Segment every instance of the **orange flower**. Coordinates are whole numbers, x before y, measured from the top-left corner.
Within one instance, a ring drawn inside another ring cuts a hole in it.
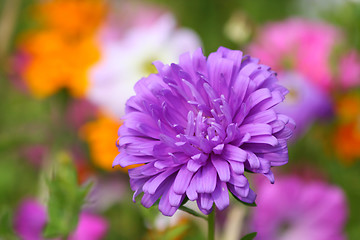
[[[340,158],[347,164],[353,163],[356,159],[360,159],[360,100],[360,96],[353,93],[345,96],[339,100],[336,106],[336,111],[338,115],[339,119],[339,124],[335,132],[333,141],[334,143],[335,150]]]
[[[103,21],[106,15],[107,7],[104,0],[53,0],[52,1],[48,1],[39,6],[39,11],[40,19],[47,23],[48,26],[59,31],[64,34],[73,35],[79,35],[90,34],[94,33]]]
[[[80,136],[88,142],[93,163],[97,166],[105,170],[113,170],[112,165],[113,161],[119,152],[115,144],[118,137],[117,135],[118,129],[121,123],[114,120],[108,117],[101,116],[96,120],[88,123],[83,126],[80,130]],[[115,166],[114,170],[118,168],[126,172],[127,169],[135,167],[140,165],[134,165],[126,168],[122,168],[119,166]]]
[[[87,77],[89,68],[100,58],[100,52],[96,42],[95,33],[104,17],[106,11],[105,4],[99,0],[53,0],[42,4],[39,8],[39,19],[44,21],[44,29],[30,32],[23,36],[20,46],[20,50],[29,56],[29,60],[22,74],[22,76],[29,89],[35,96],[40,98],[49,96],[62,88],[67,88],[74,97],[81,97],[85,95],[88,85],[88,81]]]
[[[336,110],[341,119],[347,121],[351,120],[359,116],[360,116],[360,98],[358,95],[354,94],[348,94],[339,100],[336,105]]]
[[[334,145],[337,153],[345,163],[352,164],[356,159],[360,159],[360,122],[358,122],[354,121],[346,124],[340,125],[337,130],[334,137]]]
[[[30,60],[24,70],[23,77],[31,92],[37,97],[46,97],[54,93],[61,88],[68,88],[73,96],[78,97],[84,96],[88,85],[87,77],[87,73],[92,64],[96,62],[99,58],[99,51],[95,41],[91,38],[83,38],[71,43],[66,42],[57,32],[51,31],[44,31],[35,34],[29,37],[23,46],[24,51],[30,56]]]

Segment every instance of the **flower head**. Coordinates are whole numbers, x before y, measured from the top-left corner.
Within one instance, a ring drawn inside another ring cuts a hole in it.
[[[330,57],[334,48],[341,39],[341,33],[335,27],[319,22],[314,22],[302,19],[289,19],[285,21],[268,24],[261,31],[256,43],[250,46],[250,53],[257,56],[266,64],[270,64],[276,71],[289,70],[294,70],[302,74],[305,78],[324,90],[329,90],[333,85],[333,79],[330,62]]]
[[[176,60],[177,56],[185,51],[194,50],[200,46],[200,42],[196,33],[188,29],[182,28],[177,28],[175,18],[170,14],[162,14],[154,20],[148,25],[144,25],[142,21],[135,25],[123,34],[123,38],[108,38],[104,40],[101,49],[102,58],[92,69],[90,73],[90,85],[87,94],[88,99],[108,112],[120,118],[125,112],[124,107],[127,99],[134,94],[133,89],[134,84],[142,77],[148,75],[156,70],[151,63],[157,59],[169,63]],[[139,17],[144,17],[143,10]],[[118,29],[112,28],[115,33]]]
[[[345,239],[343,231],[347,216],[347,209],[345,197],[343,191],[337,187],[321,182],[305,182],[296,176],[280,177],[274,186],[266,186],[266,183],[261,183],[258,187],[259,198],[257,200],[257,207],[253,209],[252,224],[253,230],[257,231],[259,239],[268,240],[302,239],[317,240],[324,240],[329,239],[340,240]]]
[[[101,115],[95,120],[87,123],[81,127],[80,132],[81,137],[88,142],[90,150],[91,157],[93,162],[96,166],[108,171],[113,170],[111,166],[112,159],[114,159],[118,153],[114,142],[116,139],[116,132],[121,122],[115,120],[109,117]],[[122,169],[126,172],[128,168]]]
[[[314,121],[324,117],[331,116],[332,110],[332,103],[329,96],[322,91],[315,85],[305,79],[302,75],[295,72],[283,72],[278,74],[278,78],[281,84],[285,86],[289,91],[289,93],[286,98],[283,104],[281,104],[275,107],[275,110],[279,112],[287,115],[291,117],[296,123],[296,128],[293,134],[299,136],[304,134]]]
[[[83,1],[73,0],[50,0],[52,1],[47,1],[38,6],[36,13],[39,20],[45,22],[50,27],[64,34],[72,36],[76,35],[80,35],[91,34],[97,31],[97,29],[103,22],[107,12],[108,8],[106,1],[100,0],[87,0]]]
[[[229,197],[228,190],[241,201],[250,203],[254,202],[256,195],[249,187],[248,181],[244,174],[245,170],[266,175],[273,183],[274,179],[270,167],[287,164],[288,158],[286,141],[292,133],[293,122],[286,116],[276,113],[272,108],[284,100],[287,90],[277,84],[276,74],[267,66],[258,64],[258,60],[248,56],[243,56],[242,52],[220,47],[217,51],[205,57],[200,48],[191,55],[187,53],[180,55],[179,64],[164,65],[160,62],[154,63],[159,73],[140,80],[135,86],[136,95],[127,100],[123,126],[119,130],[118,144],[120,153],[115,159],[113,165],[127,166],[132,164],[141,163],[145,165],[129,170],[131,188],[135,191],[134,198],[143,191],[142,204],[146,207],[151,207],[160,197],[159,210],[165,215],[173,215],[186,197],[192,201],[196,200],[199,208],[205,215],[212,211],[213,202],[221,210],[229,205]]]
[[[33,240],[42,239],[42,231],[46,224],[47,220],[47,215],[45,210],[43,206],[42,206],[36,201],[32,199],[25,199],[21,204],[17,210],[15,214],[14,221],[14,228],[16,232],[22,239],[29,240]]]
[[[25,199],[20,205],[16,212],[14,222],[14,228],[16,232],[22,239],[27,240],[40,240],[44,239],[42,233],[47,222],[47,214],[45,208],[35,200],[31,199]],[[105,219],[96,215],[85,212],[82,212],[79,217],[78,225],[77,226],[73,233],[70,234],[69,239],[72,240],[95,240],[102,239],[106,233],[108,225]]]
[[[360,142],[360,95],[354,92],[341,97],[338,101],[336,105],[336,112],[338,120],[338,123],[335,129],[332,141],[333,142],[332,146],[341,161],[347,164],[352,164],[356,160],[360,159],[360,150],[359,146]]]
[[[96,39],[96,34],[100,24],[104,19],[106,11],[106,4],[98,0],[87,0],[83,1],[73,0],[53,0],[38,4],[37,17],[44,26],[39,29],[34,29],[25,33],[20,40],[19,47],[19,52],[27,58],[21,70],[21,77],[31,93],[36,97],[43,98],[51,95],[63,88],[67,88],[74,97],[84,97],[88,84],[88,71],[93,64],[101,57]]]
[[[353,50],[342,57],[339,63],[339,76],[340,84],[343,88],[347,88],[358,87],[360,84],[360,55],[354,50]]]

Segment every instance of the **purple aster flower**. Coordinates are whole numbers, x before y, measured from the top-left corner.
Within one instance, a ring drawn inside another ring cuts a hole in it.
[[[164,65],[160,62],[153,62],[159,73],[141,79],[134,87],[136,95],[127,100],[123,126],[119,130],[118,146],[120,153],[115,159],[113,165],[119,164],[123,167],[134,164],[145,164],[129,171],[131,189],[135,191],[133,199],[143,192],[141,203],[146,207],[150,207],[160,198],[159,209],[164,215],[171,216],[187,198],[196,202],[200,210],[205,214],[210,214],[214,203],[221,211],[229,205],[229,191],[240,200],[252,204],[255,200],[256,194],[250,189],[248,180],[244,174],[244,170],[256,173],[262,173],[274,182],[271,167],[286,164],[288,160],[287,145],[286,140],[291,136],[294,125],[290,117],[274,112],[273,107],[283,101],[288,90],[277,84],[276,74],[267,66],[259,64],[259,60],[243,55],[241,51],[234,51],[220,46],[217,52],[211,53],[207,59],[199,48],[193,54],[187,53],[180,56],[179,64]]]
[[[301,74],[294,72],[282,72],[284,73],[279,73],[278,78],[281,84],[285,86],[289,91],[289,93],[283,103],[275,107],[275,110],[279,112],[287,115],[291,117],[296,123],[296,128],[293,135],[300,136],[306,132],[313,122],[319,119],[331,116],[332,110],[332,104],[329,96],[311,82],[306,80]]]
[[[347,217],[347,207],[344,192],[339,188],[319,181],[313,182],[307,182],[295,176],[279,177],[276,184],[271,186],[263,182],[259,184],[257,189],[259,196],[257,200],[257,207],[253,208],[252,223],[253,230],[258,232],[257,238],[264,240],[300,240],[304,239],[311,240],[345,240],[344,229]]]

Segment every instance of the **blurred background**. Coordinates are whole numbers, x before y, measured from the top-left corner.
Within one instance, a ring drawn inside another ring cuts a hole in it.
[[[126,169],[119,167],[112,168],[112,162],[117,153],[115,143],[126,100],[133,95],[133,84],[143,76],[156,72],[152,62],[158,60],[168,63],[176,62],[180,54],[201,47],[206,55],[222,46],[239,50],[259,59],[278,73],[279,81],[290,90],[285,102],[276,108],[295,119],[297,127],[289,148],[289,164],[277,169],[275,175],[276,183],[272,185],[262,177],[252,180],[258,195],[256,208],[249,208],[235,202],[226,210],[217,214],[217,239],[231,240],[252,232],[259,232],[256,239],[283,240],[307,239],[311,240],[360,239],[360,2],[356,0],[229,0],[225,1],[215,0],[174,1],[156,0],[131,1],[121,0],[0,0],[0,239],[206,239],[206,223],[179,211],[171,218],[161,216],[155,206],[147,210],[138,203],[133,203]]]

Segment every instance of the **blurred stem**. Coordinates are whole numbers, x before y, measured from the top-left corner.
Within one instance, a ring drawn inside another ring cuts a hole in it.
[[[18,12],[20,5],[20,0],[5,0],[3,3],[3,8],[1,12],[0,21],[0,63],[2,63],[5,59],[12,35],[13,34],[16,23]]]
[[[212,212],[208,215],[208,240],[214,240],[215,230],[215,207],[214,207]]]
[[[179,209],[192,215],[196,217],[203,218],[205,220],[209,219],[208,218],[204,216],[201,214],[200,214],[193,210],[184,206],[180,206]]]

